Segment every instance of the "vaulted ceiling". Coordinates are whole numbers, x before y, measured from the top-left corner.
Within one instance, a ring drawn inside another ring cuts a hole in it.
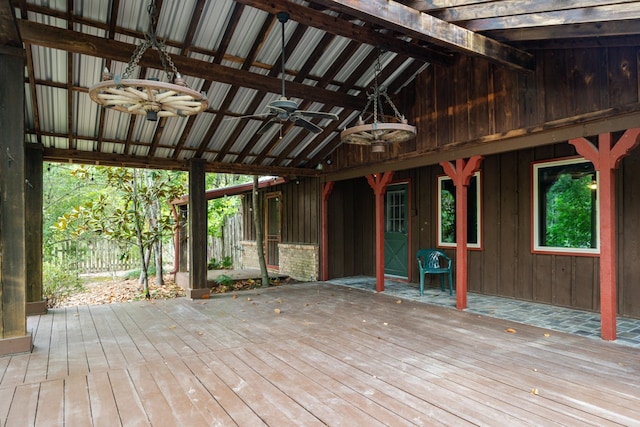
[[[195,116],[161,118],[157,121],[102,108],[90,100],[87,89],[99,81],[105,66],[115,74],[122,74],[149,26],[148,0],[0,0],[0,53],[25,49],[25,140],[44,146],[44,159],[184,170],[191,158],[206,158],[209,171],[279,175],[317,175],[316,166],[340,145],[340,131],[353,124],[364,107],[378,70],[378,82],[393,96],[430,64],[451,64],[457,55],[482,56],[493,62],[526,72],[533,67],[532,50],[610,45],[640,45],[640,1],[474,0],[291,0],[156,0],[158,16],[154,31],[165,44],[175,66],[192,89],[206,93],[209,109]],[[291,16],[285,28],[285,93],[301,109],[338,114],[339,120],[311,119],[323,129],[316,135],[288,120],[259,135],[269,103],[281,94],[282,27],[275,14],[285,11]],[[163,67],[152,48],[140,60],[136,78],[162,77]]]

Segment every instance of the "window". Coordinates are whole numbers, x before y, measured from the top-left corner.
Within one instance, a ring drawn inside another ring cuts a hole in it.
[[[533,252],[562,252],[578,254],[599,254],[599,216],[597,202],[598,195],[597,174],[592,163],[580,158],[547,162],[535,163],[533,169]]]
[[[386,205],[385,226],[385,231],[388,232],[404,233],[407,231],[406,220],[407,216],[405,211],[406,209],[405,205],[406,186],[387,190],[386,195],[387,201]]]
[[[440,247],[456,247],[456,214],[455,210],[456,192],[453,180],[447,176],[438,176],[437,207],[437,245]],[[467,243],[469,248],[481,248],[481,210],[480,173],[478,170],[471,178],[467,193]]]

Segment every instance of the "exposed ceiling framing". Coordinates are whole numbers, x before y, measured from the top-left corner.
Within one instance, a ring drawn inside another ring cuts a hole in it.
[[[98,81],[105,66],[116,73],[122,72],[148,25],[147,0],[74,1],[0,0],[0,51],[14,53],[23,46],[25,54],[26,142],[42,144],[47,160],[84,162],[184,170],[191,158],[206,158],[209,171],[269,175],[317,175],[316,166],[340,145],[339,132],[352,124],[366,103],[366,92],[371,86],[378,57],[382,65],[379,78],[393,95],[430,64],[450,66],[457,55],[479,56],[525,73],[533,67],[531,49],[559,48],[640,44],[640,1],[577,0],[572,2],[505,0],[311,0],[156,0],[159,13],[156,32],[165,42],[176,66],[192,88],[207,93],[210,109],[196,116],[146,122],[145,118],[102,109],[89,99],[88,88]],[[264,119],[242,117],[264,113],[267,104],[279,95],[281,87],[280,28],[275,13],[286,10],[291,17],[286,29],[286,94],[297,102],[300,109],[338,113],[339,121],[314,121],[324,129],[320,134],[312,134],[288,121],[261,136],[256,134]],[[140,77],[157,75],[161,68],[155,51],[147,51],[140,62]]]

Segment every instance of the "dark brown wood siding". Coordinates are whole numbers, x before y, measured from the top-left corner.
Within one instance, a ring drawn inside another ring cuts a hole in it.
[[[599,257],[531,253],[531,162],[577,155],[574,147],[566,142],[547,146],[489,156],[482,162],[482,215],[483,221],[482,250],[469,250],[468,291],[595,311],[599,311]],[[374,196],[364,177],[335,183],[334,190],[329,200],[329,260],[330,278],[358,275],[375,275],[375,226]],[[617,172],[618,282],[618,310],[621,315],[640,318],[640,220],[640,148],[623,159]],[[394,179],[411,179],[412,211],[411,251],[414,255],[418,248],[436,247],[436,194],[437,177],[443,174],[440,165],[395,172]],[[419,282],[418,270],[415,260],[411,258],[412,282]],[[446,249],[447,254],[455,259],[455,250]]]
[[[430,65],[397,97],[400,110],[419,131],[414,142],[397,144],[387,149],[385,153],[372,153],[369,147],[342,144],[332,155],[331,171],[338,171],[379,161],[412,158],[421,154],[458,148],[490,135],[497,139],[508,132],[535,128],[540,129],[547,123],[590,113],[618,107],[636,108],[640,100],[638,78],[639,47],[619,47],[615,48],[550,50],[533,51],[536,63],[535,72],[530,73],[512,70],[474,57],[460,56],[453,67]],[[559,142],[551,139],[536,142],[541,145]]]
[[[286,243],[319,244],[320,238],[320,181],[316,178],[293,179],[287,183],[262,189],[260,191],[262,204],[266,195],[270,193],[280,193],[281,221],[281,242]],[[244,213],[243,220],[244,240],[255,240],[255,227],[253,221],[252,200],[251,193],[244,195],[242,200]]]

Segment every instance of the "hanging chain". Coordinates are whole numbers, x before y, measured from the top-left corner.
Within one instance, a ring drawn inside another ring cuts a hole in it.
[[[158,41],[155,30],[158,14],[155,1],[152,1],[147,8],[150,18],[147,32],[144,34],[145,39],[134,51],[124,74],[124,78],[128,78],[137,66],[145,51],[151,46],[155,48],[158,52],[163,69],[169,82],[173,81],[175,77],[179,75],[178,71],[170,56],[166,51],[166,44]]]

